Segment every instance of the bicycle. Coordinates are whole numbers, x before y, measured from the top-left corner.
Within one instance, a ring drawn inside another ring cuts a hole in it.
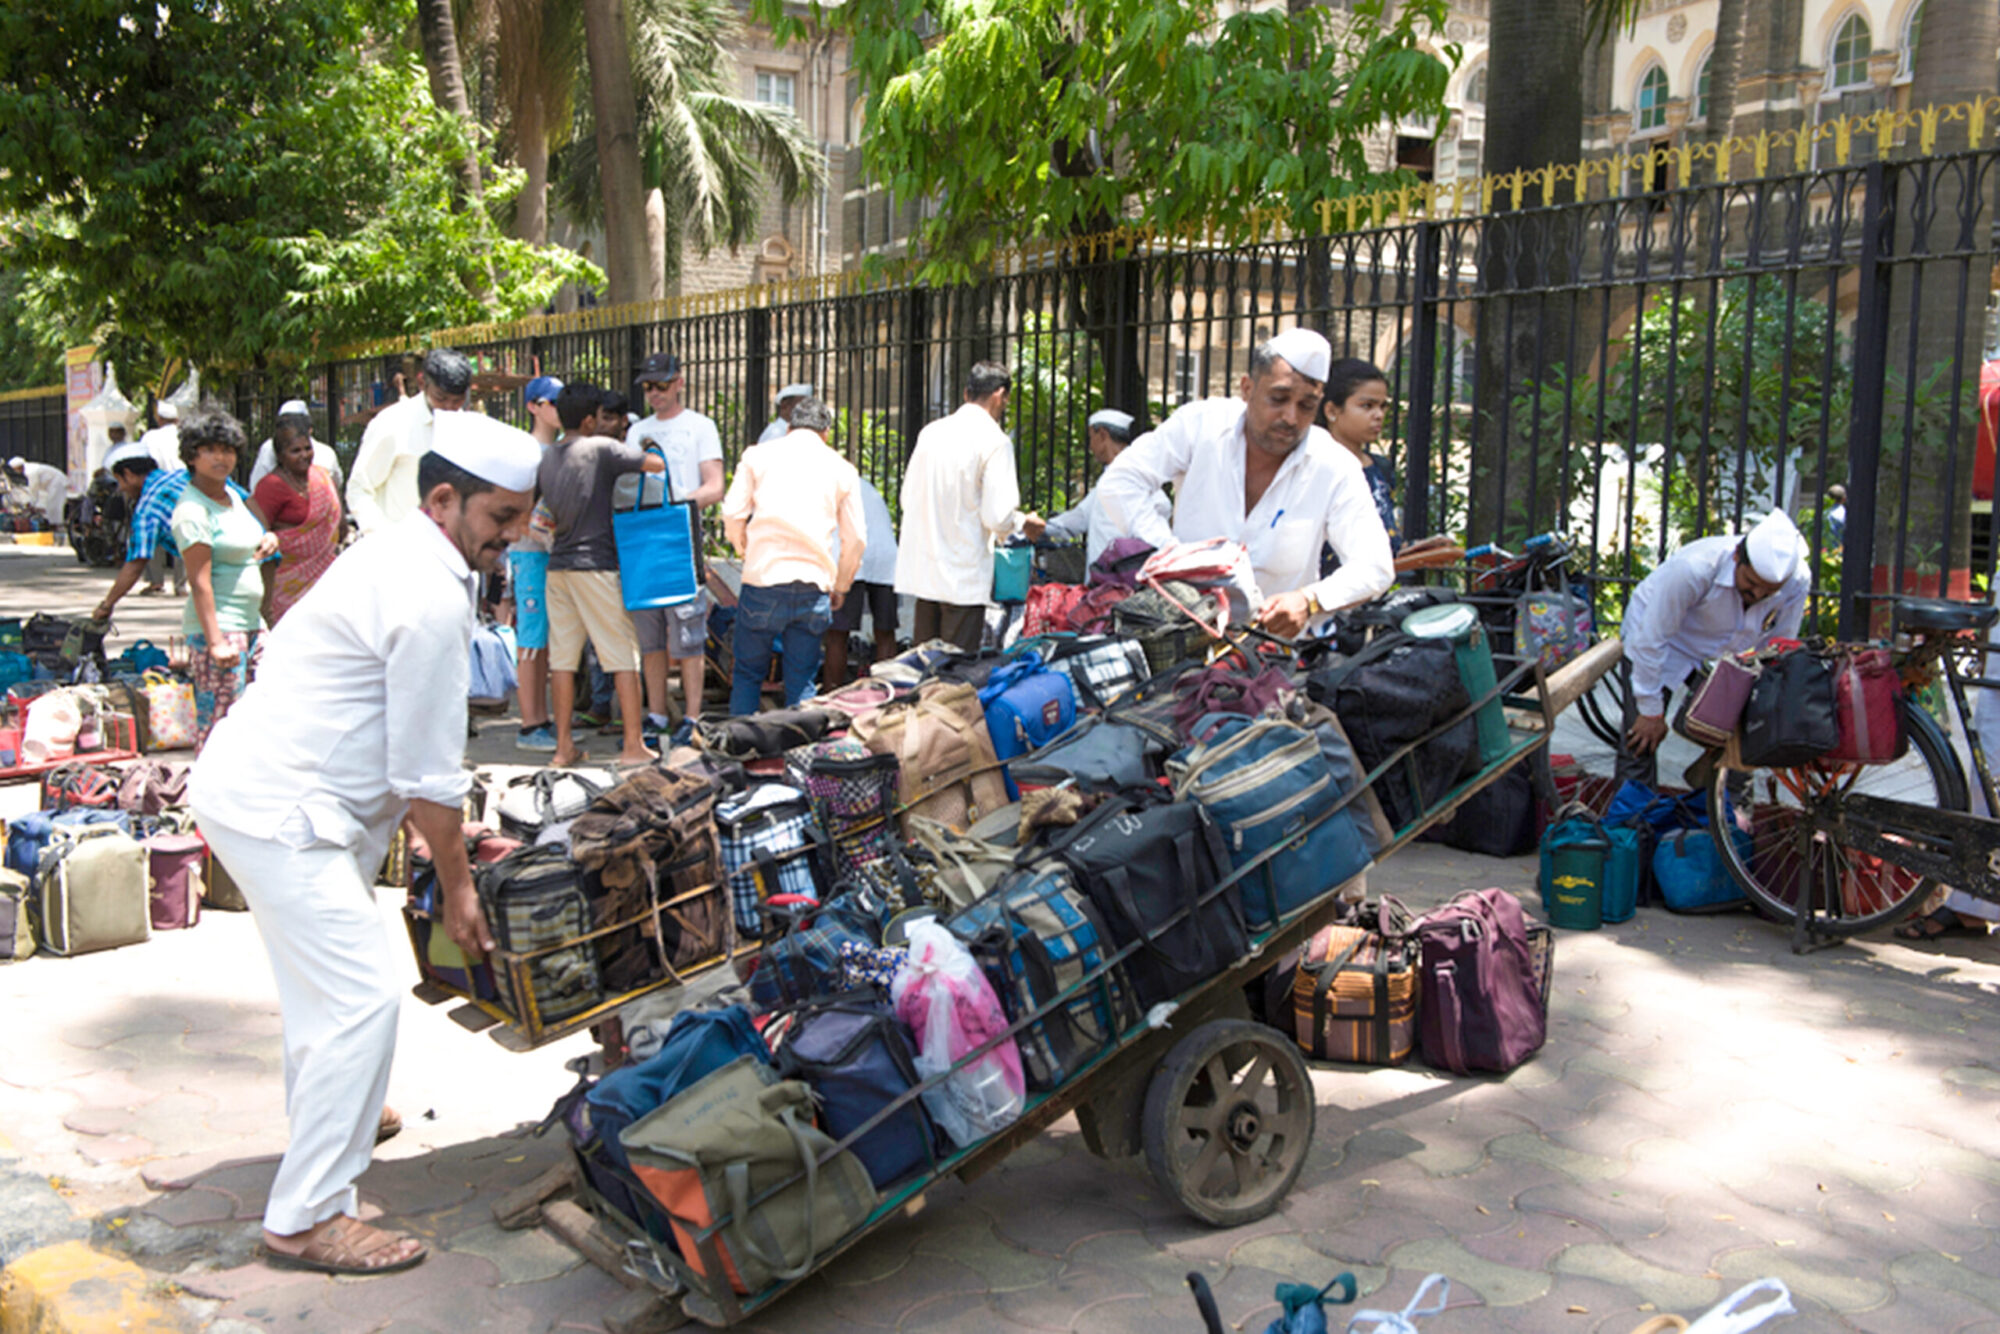
[[[1966,687],[2000,688],[1973,664],[1988,653],[1986,634],[2000,616],[2000,606],[1892,596],[1893,658],[1904,687],[1899,707],[1910,746],[1900,761],[1868,766],[1817,761],[1789,768],[1713,766],[1706,790],[1711,827],[1740,834],[1716,840],[1731,875],[1762,915],[1793,924],[1793,950],[1798,953],[1896,923],[1914,911],[1939,884],[2000,902],[2000,820],[1970,813],[1968,778],[1944,727],[1917,698],[1940,679],[1947,685],[1946,702],[1957,714],[1989,811],[2000,810],[1990,769],[1966,701]]]

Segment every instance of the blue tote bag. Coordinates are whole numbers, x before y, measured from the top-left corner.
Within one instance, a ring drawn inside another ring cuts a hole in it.
[[[613,495],[613,536],[618,553],[625,608],[632,611],[674,606],[693,601],[700,593],[704,583],[699,514],[694,504],[669,500],[669,474],[641,472],[619,477]],[[649,446],[645,452],[666,458],[658,446]]]

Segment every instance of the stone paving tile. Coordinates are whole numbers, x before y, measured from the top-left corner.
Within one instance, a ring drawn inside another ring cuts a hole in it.
[[[1470,1235],[1459,1234],[1464,1247],[1479,1258],[1515,1268],[1528,1269],[1545,1269],[1553,1258],[1567,1247],[1588,1242],[1605,1242],[1609,1238],[1599,1230],[1572,1219],[1533,1211],[1503,1215],[1493,1220],[1497,1225],[1491,1231]]]
[[[1050,1282],[1035,1288],[991,1295],[988,1305],[1005,1318],[1035,1328],[1068,1330],[1075,1312],[1113,1298],[1148,1300],[1151,1295],[1146,1285],[1138,1279],[1090,1265],[1068,1263]]]
[[[1490,1306],[1517,1306],[1537,1299],[1548,1291],[1553,1279],[1543,1270],[1495,1263],[1472,1252],[1456,1239],[1437,1239],[1406,1242],[1388,1249],[1387,1262],[1392,1269],[1444,1273],[1456,1287],[1465,1286]]]
[[[1725,1280],[1737,1284],[1764,1277],[1781,1277],[1796,1296],[1836,1312],[1849,1313],[1875,1309],[1890,1300],[1894,1293],[1883,1264],[1835,1266],[1816,1255],[1804,1255],[1774,1247],[1752,1246],[1728,1251],[1718,1256],[1715,1267]]]
[[[922,1264],[901,1267],[872,1281],[859,1283],[847,1282],[843,1255],[828,1271],[824,1298],[813,1304],[860,1325],[894,1328],[901,1311],[914,1304],[949,1295],[986,1293],[986,1282],[976,1270],[943,1257],[927,1256]]]

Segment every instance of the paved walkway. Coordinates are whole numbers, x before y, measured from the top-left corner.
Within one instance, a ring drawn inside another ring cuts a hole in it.
[[[1273,1284],[1354,1270],[1371,1305],[1400,1308],[1428,1271],[1452,1276],[1452,1307],[1424,1330],[1627,1331],[1655,1310],[1694,1314],[1749,1278],[1775,1273],[1793,1286],[1801,1312],[1774,1329],[2000,1332],[2000,1056],[1989,1033],[2000,1004],[2000,946],[1969,940],[1917,947],[1883,939],[1795,959],[1782,931],[1747,916],[1678,919],[1651,911],[1618,928],[1560,936],[1549,1045],[1508,1078],[1455,1080],[1422,1070],[1316,1070],[1320,1128],[1307,1170],[1280,1212],[1254,1226],[1214,1232],[1181,1215],[1138,1164],[1094,1160],[1066,1121],[979,1182],[935,1188],[924,1212],[869,1239],[749,1327],[792,1334],[879,1330],[1191,1330],[1199,1327],[1181,1275],[1199,1268],[1215,1287],[1226,1321],[1255,1334],[1274,1316]],[[196,928],[111,954],[0,967],[0,1259],[77,1236],[120,1250],[178,1286],[186,1316],[214,1331],[593,1330],[623,1290],[544,1232],[503,1233],[491,1223],[492,1202],[560,1157],[558,1143],[521,1135],[570,1081],[560,1067],[586,1040],[516,1055],[459,1028],[445,1010],[407,1005],[391,1098],[410,1126],[362,1181],[367,1204],[433,1242],[433,1259],[409,1274],[346,1282],[268,1270],[251,1259],[258,1210],[283,1138],[277,1008],[252,922],[217,912]],[[1534,869],[1422,845],[1372,873],[1372,886],[1424,906],[1463,888],[1495,884],[1527,892]],[[86,602],[46,596],[82,573],[42,556],[35,580],[17,580],[15,556],[0,567],[0,612]],[[19,787],[0,790],[0,815],[25,804]]]

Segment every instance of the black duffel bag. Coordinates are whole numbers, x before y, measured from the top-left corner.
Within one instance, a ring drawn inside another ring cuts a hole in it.
[[[1237,886],[1212,893],[1231,867],[1220,828],[1200,805],[1122,795],[1111,797],[1080,822],[1053,835],[1045,854],[1068,866],[1077,885],[1091,901],[1115,947],[1144,942],[1123,964],[1133,995],[1142,1010],[1176,997],[1231,965],[1248,952],[1249,936]]]
[[[1533,768],[1535,760],[1520,762],[1462,804],[1450,819],[1427,831],[1423,839],[1464,851],[1501,858],[1525,855],[1537,850],[1543,827]]]
[[[1444,640],[1419,640],[1397,633],[1381,638],[1353,657],[1334,660],[1307,675],[1307,694],[1336,712],[1364,769],[1371,772],[1401,750],[1436,731],[1448,720],[1468,709],[1472,700],[1459,675],[1452,646]],[[1468,715],[1429,739],[1377,779],[1373,788],[1391,825],[1400,833],[1435,805],[1478,760],[1475,720]]]
[[[1786,653],[1765,665],[1751,689],[1737,735],[1742,763],[1754,767],[1787,767],[1807,763],[1830,752],[1840,740],[1837,701],[1838,662],[1803,648]]]
[[[844,717],[824,708],[805,706],[797,708],[776,709],[719,719],[702,718],[695,725],[695,737],[705,750],[731,759],[742,760],[777,757],[790,750],[822,740],[832,726],[845,726]]]

